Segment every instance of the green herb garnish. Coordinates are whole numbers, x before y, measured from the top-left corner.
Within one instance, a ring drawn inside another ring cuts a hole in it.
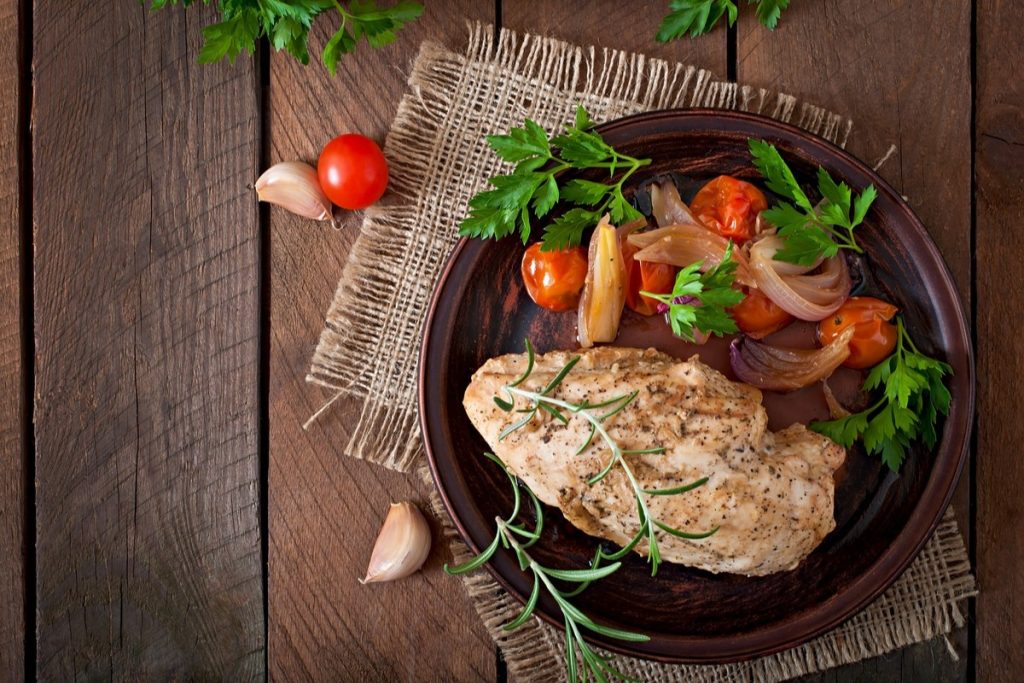
[[[533,220],[544,218],[561,199],[577,206],[557,217],[544,231],[542,251],[556,250],[580,244],[584,230],[596,224],[605,213],[610,213],[612,222],[619,223],[638,218],[642,215],[625,199],[622,191],[624,182],[641,167],[648,165],[651,159],[638,159],[620,154],[592,129],[593,124],[587,111],[581,106],[576,109],[575,122],[561,134],[549,139],[543,128],[528,118],[522,127],[513,128],[508,135],[487,136],[488,143],[504,161],[516,164],[513,174],[494,176],[489,181],[493,188],[476,194],[469,202],[468,216],[460,223],[459,235],[482,238],[502,238],[517,232],[525,245],[531,235]],[[607,169],[609,179],[608,183],[574,178],[561,186],[556,175],[568,169]]]
[[[671,294],[661,294],[644,291],[640,293],[668,306],[668,315],[672,330],[676,336],[690,341],[694,340],[694,330],[720,336],[737,332],[739,328],[727,309],[740,303],[744,298],[744,294],[733,287],[737,263],[732,257],[733,244],[730,240],[721,262],[705,273],[699,273],[704,261],[695,262],[679,271]]]
[[[781,202],[761,213],[767,221],[778,228],[778,235],[785,240],[784,247],[776,252],[773,259],[803,265],[813,265],[818,259],[834,257],[841,248],[862,253],[854,235],[854,229],[861,224],[878,193],[871,184],[854,199],[851,189],[846,183],[836,183],[824,168],[819,167],[817,176],[818,186],[822,199],[817,206],[813,205],[798,183],[790,169],[774,146],[764,141],[751,139],[748,143],[756,168],[761,172],[769,189],[788,200]]]
[[[285,50],[303,64],[308,64],[308,34],[315,18],[326,10],[335,9],[340,17],[340,26],[324,47],[322,59],[331,74],[335,74],[338,60],[343,55],[354,51],[359,40],[364,39],[374,49],[394,42],[397,31],[423,13],[423,6],[416,2],[401,1],[390,7],[379,7],[374,0],[355,0],[344,5],[336,0],[222,0],[215,4],[223,19],[202,29],[205,41],[198,58],[199,63],[210,63],[226,58],[232,63],[241,52],[253,53],[258,39],[266,36],[276,51]],[[150,0],[150,8],[155,10],[171,5],[191,6],[196,0]],[[203,0],[203,4],[210,4],[210,0]]]
[[[632,450],[622,448],[605,428],[605,422],[626,408],[638,395],[637,391],[615,397],[596,403],[585,401],[577,403],[554,398],[550,395],[571,371],[581,357],[575,355],[540,391],[530,391],[520,387],[533,371],[535,353],[532,345],[527,339],[526,346],[528,361],[526,370],[516,381],[502,388],[508,400],[495,396],[494,401],[503,411],[512,412],[517,397],[525,399],[529,406],[520,410],[525,416],[502,431],[499,440],[528,424],[539,410],[544,410],[565,425],[571,417],[578,416],[586,420],[590,426],[589,435],[576,451],[577,456],[590,446],[598,434],[610,452],[610,457],[604,468],[586,482],[592,486],[606,477],[616,466],[620,467],[634,491],[640,525],[636,534],[626,546],[609,555],[603,555],[604,559],[617,560],[625,556],[644,540],[648,542],[648,557],[652,570],[652,576],[656,575],[661,559],[656,531],[660,530],[680,538],[695,540],[706,538],[717,532],[718,527],[705,532],[694,533],[677,530],[652,517],[647,502],[647,496],[672,495],[690,490],[707,482],[706,478],[677,489],[642,489],[626,456],[665,453],[662,447]]]
[[[734,25],[738,16],[738,8],[735,0],[670,0],[669,5],[670,13],[663,19],[656,36],[657,42],[667,42],[684,37],[688,32],[691,37],[696,37],[709,31],[727,14],[729,27]],[[790,0],[748,0],[748,4],[756,4],[756,15],[759,21],[770,30],[774,30],[783,11],[788,7]]]
[[[446,564],[443,570],[452,575],[467,573],[480,567],[491,559],[500,545],[514,552],[522,571],[529,571],[533,576],[533,585],[529,598],[520,614],[504,626],[504,630],[513,630],[524,624],[536,610],[542,588],[551,597],[562,613],[565,629],[565,666],[568,680],[574,683],[580,681],[579,660],[583,662],[584,680],[608,681],[608,675],[625,680],[630,680],[610,664],[612,658],[597,654],[585,640],[582,633],[584,629],[607,637],[630,642],[646,642],[650,638],[643,634],[617,629],[599,624],[574,606],[570,600],[593,582],[609,576],[620,568],[621,562],[584,569],[558,569],[544,566],[526,551],[540,538],[543,527],[543,509],[535,494],[524,484],[516,479],[497,456],[487,452],[487,457],[503,469],[513,487],[514,501],[512,512],[506,518],[495,517],[496,529],[493,541],[476,556],[462,565],[450,567]],[[525,491],[532,503],[536,521],[533,530],[516,521],[521,508],[521,491]],[[564,589],[559,586],[566,583],[575,585],[574,589]]]
[[[898,337],[894,353],[870,371],[863,385],[865,392],[884,386],[884,394],[877,402],[863,411],[833,420],[812,422],[809,427],[847,448],[860,438],[868,452],[878,454],[892,471],[898,472],[906,457],[907,448],[916,438],[921,438],[928,448],[933,448],[938,440],[936,424],[939,415],[948,415],[952,396],[942,381],[944,377],[952,373],[950,365],[921,354],[905,330],[902,319],[897,318]]]

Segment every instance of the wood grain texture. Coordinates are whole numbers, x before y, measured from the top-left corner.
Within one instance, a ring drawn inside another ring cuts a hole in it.
[[[269,648],[271,677],[279,680],[398,681],[425,680],[495,681],[495,649],[460,582],[440,571],[448,553],[435,525],[434,548],[423,572],[396,583],[363,586],[358,583],[390,501],[411,500],[428,510],[427,492],[414,475],[404,475],[344,456],[342,450],[358,417],[358,406],[340,400],[306,432],[301,425],[330,395],[304,381],[324,317],[361,220],[359,213],[337,212],[345,227],[340,231],[271,208],[270,223],[272,257],[269,504]],[[334,79],[317,63],[304,68],[285,54],[271,55],[268,109],[269,162],[300,158],[314,163],[321,147],[335,135],[352,130],[382,141],[406,89],[406,74],[422,40],[440,41],[456,49],[465,43],[467,19],[494,22],[491,3],[465,1],[427,4],[424,16],[399,34],[396,44],[374,51],[364,45],[341,61]],[[319,54],[335,18],[322,17],[315,26],[310,54]]]
[[[1007,325],[1024,307],[1024,297],[1019,284],[1024,272],[1019,256],[1024,253],[1024,240],[1018,228],[1024,209],[1024,91],[1018,72],[1024,56],[1024,45],[1011,27],[1024,21],[1024,5],[1007,0],[988,0],[977,7],[976,157],[976,203],[977,323],[979,386],[978,424],[976,561],[981,592],[977,600],[976,680],[998,682],[1020,681],[1024,675],[1024,505],[1020,493],[1024,464],[1019,454],[1024,425],[1016,412],[1015,383],[1024,369],[1024,362],[1014,334],[1007,334]]]
[[[19,141],[18,128],[20,91],[18,1],[0,0],[0,92],[5,93],[0,103],[0,173],[9,180],[0,187],[0,680],[17,680],[24,670],[24,514],[24,456],[22,428],[22,390],[20,288],[20,254],[31,245],[21,245],[22,211],[19,192]]]
[[[882,2],[825,1],[792,4],[773,33],[760,26],[750,11],[741,12],[738,35],[737,79],[756,85],[776,88],[850,116],[855,122],[849,150],[872,164],[894,143],[898,150],[879,172],[904,194],[929,230],[951,268],[965,303],[969,299],[971,275],[970,238],[971,221],[970,128],[971,105],[970,56],[970,3],[926,0],[886,0]],[[863,666],[877,668],[868,676],[871,680],[916,680],[907,673],[929,660],[942,663],[935,680],[964,680],[967,658],[954,663],[939,640]],[[970,480],[965,471],[954,500],[962,532],[969,537]],[[959,652],[966,655],[966,629],[961,629],[952,638]]]
[[[727,77],[727,61],[726,32],[724,26],[696,39],[659,44],[654,39],[661,21],[667,10],[664,3],[655,3],[648,0],[630,0],[596,3],[591,0],[502,0],[502,28],[550,36],[578,44],[620,49],[644,54],[711,70],[719,78]]]
[[[35,388],[38,674],[42,680],[260,679],[265,671],[259,517],[257,431],[258,343],[258,223],[251,183],[255,179],[259,129],[255,77],[250,58],[236,64],[196,65],[202,26],[214,18],[212,9],[148,11],[139,3],[39,3],[35,4],[33,170],[36,367]]]

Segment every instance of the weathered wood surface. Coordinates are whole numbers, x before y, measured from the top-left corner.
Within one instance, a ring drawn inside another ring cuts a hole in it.
[[[954,664],[940,643],[924,644],[811,678],[823,681],[1015,681],[1024,675],[1021,508],[1016,490],[1021,433],[1009,384],[1021,364],[1009,319],[1024,304],[1014,282],[1022,247],[1015,227],[1024,208],[1024,93],[1013,70],[1022,60],[1021,8],[1006,0],[977,2],[975,128],[971,130],[971,4],[907,0],[794,2],[774,34],[761,28],[746,5],[733,41],[722,27],[700,39],[658,45],[652,41],[664,4],[539,0],[434,2],[392,47],[345,57],[334,80],[317,64],[303,70],[285,56],[273,55],[261,87],[259,62],[242,57],[236,65],[196,66],[201,27],[214,18],[210,7],[150,14],[132,2],[101,6],[0,1],[0,167],[16,178],[19,144],[32,149],[30,202],[12,179],[0,191],[0,610],[0,669],[6,677],[75,678],[260,678],[269,652],[269,676],[284,680],[497,680],[493,646],[457,582],[439,573],[443,553],[436,551],[423,575],[399,584],[363,587],[357,584],[389,500],[425,500],[425,490],[410,479],[340,455],[357,412],[342,401],[306,433],[300,425],[326,396],[303,380],[321,322],[360,221],[349,215],[340,233],[270,210],[262,237],[250,188],[262,162],[314,157],[327,138],[349,129],[382,139],[406,88],[404,77],[422,39],[462,45],[467,17],[581,43],[628,49],[709,68],[718,75],[784,90],[848,114],[856,121],[849,149],[869,162],[898,145],[881,173],[906,194],[939,244],[975,314],[979,378],[979,412],[974,483],[966,475],[955,502],[966,535],[976,501],[975,554],[981,590],[974,652],[964,630],[953,639],[963,658]],[[35,450],[36,497],[33,577],[24,596],[25,454]],[[261,567],[258,444],[268,438],[269,566]],[[22,403],[22,336],[35,339],[34,405]],[[259,424],[261,335],[269,344],[269,426]],[[18,38],[31,43],[34,70],[29,92],[19,92]],[[34,241],[30,272],[20,272],[20,223],[31,215]],[[21,284],[32,279],[34,331],[20,315]],[[35,604],[36,642],[24,647],[24,603]],[[32,100],[33,130],[18,130],[19,100]],[[34,444],[22,443],[22,416],[35,411]],[[269,624],[264,632],[261,573],[268,571]],[[314,30],[313,54],[329,33],[323,22]],[[32,16],[32,35],[18,19],[19,9]],[[970,177],[974,134],[976,178]]]
[[[255,72],[249,60],[213,66],[195,64],[202,24],[213,16],[211,10],[149,12],[138,3],[39,3],[35,4],[33,170],[35,368],[37,676],[43,680],[261,679],[265,668],[258,489],[259,232],[252,183],[257,170],[259,132]]]
[[[1024,501],[1021,495],[1024,465],[1020,452],[1024,434],[1024,422],[1017,413],[1016,384],[1024,369],[1015,323],[1024,307],[1022,290],[1024,242],[1020,227],[1024,209],[1024,89],[1018,72],[1024,61],[1024,44],[1013,27],[1024,21],[1024,5],[1010,0],[988,0],[978,4],[976,110],[976,328],[979,389],[976,473],[976,566],[981,590],[976,609],[976,680],[981,681],[1018,681],[1024,679]]]
[[[495,650],[460,582],[440,571],[447,554],[435,528],[435,548],[423,572],[398,583],[361,586],[356,579],[364,574],[369,555],[390,501],[413,500],[426,510],[428,493],[414,478],[344,456],[342,450],[358,415],[358,407],[341,400],[306,432],[301,426],[329,395],[304,379],[331,298],[362,216],[340,210],[341,231],[270,209],[271,264],[270,458],[269,469],[269,675],[278,680],[398,681],[413,680],[495,681]],[[333,79],[319,64],[304,68],[282,53],[271,56],[267,107],[268,163],[301,158],[314,163],[324,143],[342,132],[360,132],[382,142],[405,91],[408,70],[422,40],[429,39],[455,47],[466,44],[466,19],[494,22],[491,4],[467,1],[426,4],[424,16],[398,34],[397,42],[381,50],[361,49],[343,58]],[[310,53],[318,53],[332,26],[326,17],[316,25]]]
[[[828,0],[815,3],[793,3],[773,33],[758,24],[751,11],[742,12],[738,27],[736,79],[786,92],[850,116],[855,122],[847,149],[872,165],[893,145],[896,152],[879,172],[905,196],[929,230],[951,268],[964,301],[969,306],[972,273],[971,250],[971,12],[968,3],[936,3],[931,0],[890,0],[860,3]],[[952,638],[962,658],[954,662],[941,639],[911,647],[896,654],[824,674],[810,680],[966,680],[968,663],[967,629],[961,629]],[[970,475],[965,470],[954,503],[964,535],[969,538]]]
[[[630,0],[602,3],[600,7],[587,0],[562,1],[558,0],[502,0],[501,5],[501,24],[504,28],[554,37],[581,45],[593,45],[630,51],[711,70],[718,78],[725,78],[728,74],[728,60],[726,31],[718,30],[698,38],[659,44],[654,39],[662,18],[667,10],[664,3],[655,3],[643,0]]]
[[[23,424],[22,354],[20,267],[22,250],[31,246],[21,244],[22,220],[19,168],[19,150],[21,139],[18,134],[20,109],[19,32],[19,4],[14,0],[0,0],[0,90],[4,95],[0,102],[0,174],[8,180],[0,186],[0,680],[15,680],[24,668],[24,562],[25,498]]]

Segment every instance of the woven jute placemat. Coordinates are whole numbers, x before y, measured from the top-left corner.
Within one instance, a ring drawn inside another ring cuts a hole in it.
[[[782,93],[717,80],[706,70],[608,49],[575,46],[557,40],[503,31],[495,42],[493,26],[470,25],[468,48],[459,54],[431,42],[422,46],[384,149],[390,164],[393,201],[368,211],[331,305],[307,380],[334,390],[333,399],[347,394],[363,402],[360,416],[344,452],[404,472],[421,466],[422,446],[417,419],[416,376],[419,341],[432,290],[457,236],[457,225],[471,196],[486,184],[486,178],[506,170],[484,141],[484,135],[505,131],[529,117],[551,131],[561,126],[580,103],[600,122],[647,110],[680,107],[708,107],[757,112],[794,124],[844,147],[853,127],[852,120]],[[619,657],[616,665],[626,673],[648,681],[777,681],[882,654],[905,645],[945,634],[965,621],[959,603],[976,592],[966,552],[952,516],[948,514],[917,560],[881,598],[839,628],[801,647],[755,661],[723,666],[677,666]],[[535,619],[512,633],[500,628],[520,607],[487,573],[481,572],[463,579],[486,628],[502,648],[511,674],[520,682],[560,680],[563,639],[557,631]],[[443,520],[456,562],[469,557],[434,492],[434,512]]]

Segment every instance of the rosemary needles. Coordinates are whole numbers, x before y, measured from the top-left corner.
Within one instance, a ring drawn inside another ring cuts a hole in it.
[[[705,484],[709,479],[703,478],[682,486],[669,489],[647,489],[642,487],[628,461],[629,456],[665,453],[665,448],[623,449],[605,426],[609,419],[620,413],[636,399],[638,392],[621,395],[596,403],[585,401],[578,403],[556,398],[552,394],[580,360],[576,355],[560,369],[550,381],[539,390],[533,391],[523,388],[523,384],[533,373],[535,362],[535,351],[530,341],[526,339],[527,366],[523,374],[502,389],[506,397],[495,396],[494,401],[501,410],[508,412],[515,410],[516,398],[526,400],[527,407],[518,409],[524,415],[504,429],[499,436],[500,441],[530,422],[541,409],[566,426],[571,418],[581,418],[589,424],[589,434],[576,451],[576,455],[582,454],[598,435],[609,451],[609,457],[604,467],[586,482],[593,486],[609,475],[616,467],[620,468],[633,490],[636,502],[639,525],[636,533],[628,544],[614,553],[602,556],[607,560],[618,560],[625,556],[642,542],[646,541],[652,576],[656,575],[661,559],[658,543],[658,530],[683,539],[696,540],[706,538],[717,532],[718,528],[696,533],[678,530],[655,518],[651,513],[647,497],[682,494]]]
[[[533,577],[532,591],[520,614],[503,627],[507,630],[513,630],[525,624],[535,611],[542,591],[550,595],[561,612],[565,629],[565,662],[567,679],[573,683],[581,680],[581,665],[584,680],[608,681],[609,677],[631,680],[611,665],[611,657],[597,653],[584,638],[584,630],[623,641],[642,642],[649,640],[648,636],[599,624],[572,604],[571,600],[592,582],[607,577],[619,569],[620,562],[584,569],[558,569],[545,566],[531,555],[528,551],[539,538],[543,528],[543,510],[539,501],[530,489],[516,479],[497,456],[488,452],[485,456],[502,468],[511,483],[514,497],[513,509],[508,517],[495,517],[496,532],[493,541],[479,554],[465,563],[454,567],[444,565],[445,572],[454,575],[466,573],[480,567],[492,558],[500,545],[514,552],[522,571],[531,573]],[[533,506],[536,522],[532,530],[517,521],[522,507],[521,491],[525,491]],[[563,588],[567,583],[573,588]]]

